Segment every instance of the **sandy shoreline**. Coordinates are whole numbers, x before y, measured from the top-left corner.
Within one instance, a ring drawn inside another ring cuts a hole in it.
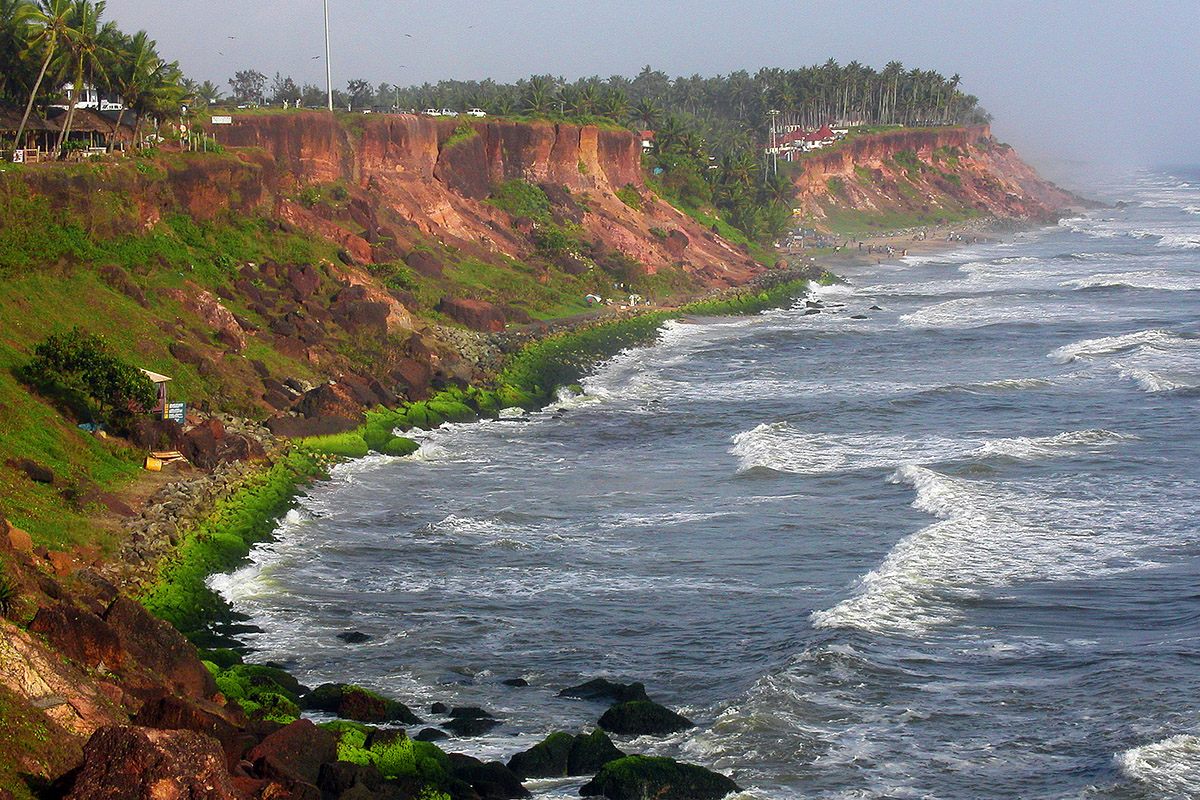
[[[840,237],[836,239],[837,247],[814,248],[788,251],[787,256],[791,261],[819,265],[836,274],[840,268],[879,265],[915,255],[934,255],[959,249],[969,244],[1004,241],[1005,235],[1017,230],[1009,221],[999,224],[993,220],[980,220],[952,225],[931,226],[897,231],[881,232],[877,235]]]

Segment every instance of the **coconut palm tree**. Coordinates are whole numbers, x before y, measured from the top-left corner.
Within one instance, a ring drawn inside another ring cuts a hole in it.
[[[31,13],[34,7],[26,0],[0,0],[0,101],[16,97],[19,91],[23,97],[23,91],[32,75],[26,76],[27,61],[22,56],[27,44]]]
[[[629,102],[627,94],[622,90],[614,88],[609,88],[600,97],[597,108],[600,113],[614,120],[622,120],[626,115],[629,108]]]
[[[113,23],[101,24],[100,20],[106,7],[106,0],[74,0],[69,17],[70,23],[63,42],[67,57],[65,65],[74,87],[69,101],[68,112],[55,149],[60,150],[69,137],[79,98],[87,84],[99,85],[107,81],[107,68],[111,61],[113,49],[118,43],[119,32]]]
[[[210,106],[215,105],[221,101],[223,97],[223,93],[219,86],[210,81],[206,80],[195,87],[193,93],[197,100],[199,102],[206,106]]]
[[[36,98],[51,62],[57,54],[59,43],[66,36],[70,29],[73,10],[72,0],[39,0],[38,4],[28,12],[28,22],[36,32],[29,41],[29,51],[44,50],[45,54],[39,73],[30,92],[28,101],[15,140],[20,141],[23,135]]]
[[[661,116],[661,109],[651,98],[644,98],[634,103],[629,112],[632,121],[639,125],[644,129],[652,129]]]

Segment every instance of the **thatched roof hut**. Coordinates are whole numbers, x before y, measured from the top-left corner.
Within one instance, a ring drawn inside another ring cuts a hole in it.
[[[60,130],[57,124],[52,121],[31,114],[26,122],[22,141],[17,149],[45,151],[52,148]],[[0,140],[4,140],[6,146],[21,128],[23,111],[11,109],[0,109]]]

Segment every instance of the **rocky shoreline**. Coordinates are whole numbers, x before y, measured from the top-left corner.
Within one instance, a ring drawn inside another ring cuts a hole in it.
[[[196,593],[195,580],[230,566],[268,533],[296,490],[329,463],[317,447],[301,452],[261,425],[224,414],[203,414],[184,434],[171,433],[200,469],[181,468],[148,497],[144,508],[125,517],[120,557],[82,569],[32,545],[28,536],[5,521],[0,542],[2,618],[6,644],[0,651],[0,703],[8,718],[29,720],[26,742],[57,741],[56,748],[35,747],[17,758],[24,781],[42,796],[83,798],[304,799],[412,798],[466,800],[530,796],[521,781],[541,777],[595,776],[584,788],[587,797],[720,798],[737,788],[728,778],[693,765],[621,752],[608,736],[664,735],[693,723],[650,700],[642,686],[596,682],[564,690],[563,695],[608,708],[589,732],[561,732],[503,764],[446,752],[428,740],[479,735],[499,723],[488,711],[474,708],[430,708],[442,723],[406,735],[420,718],[402,703],[346,683],[308,689],[276,666],[246,664],[236,636],[251,629],[226,608],[197,608],[213,601]],[[456,342],[475,364],[497,367],[514,351],[523,349],[520,376],[507,375],[514,405],[547,403],[557,377],[584,374],[592,364],[633,343],[650,341],[665,318],[692,313],[744,313],[788,301],[821,271],[771,272],[747,287],[721,292],[679,308],[611,314]],[[307,710],[336,714],[339,721],[317,725],[302,716]],[[0,800],[26,797],[0,785]],[[434,428],[442,418],[427,414],[425,424]],[[149,440],[162,434],[156,428],[144,432]],[[182,571],[192,584],[177,581]]]

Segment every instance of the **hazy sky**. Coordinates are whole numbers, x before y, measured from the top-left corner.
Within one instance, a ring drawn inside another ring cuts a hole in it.
[[[1071,160],[1117,163],[1200,163],[1200,0],[1044,0],[1040,2],[901,0],[803,2],[776,0],[667,0],[567,2],[560,0],[439,0],[329,0],[335,88],[354,78],[405,85],[446,78],[509,81],[535,73],[551,73],[571,79],[590,75],[635,74],[647,63],[672,75],[719,74],[768,66],[790,68],[836,59],[843,64],[855,59],[880,69],[887,61],[963,76],[963,89],[978,96],[995,117],[994,132],[1040,166]],[[128,32],[146,28],[168,59],[178,59],[189,77],[225,84],[236,69],[254,69],[324,86],[323,45],[322,0],[191,0],[185,4],[160,0],[108,0],[107,16]]]

